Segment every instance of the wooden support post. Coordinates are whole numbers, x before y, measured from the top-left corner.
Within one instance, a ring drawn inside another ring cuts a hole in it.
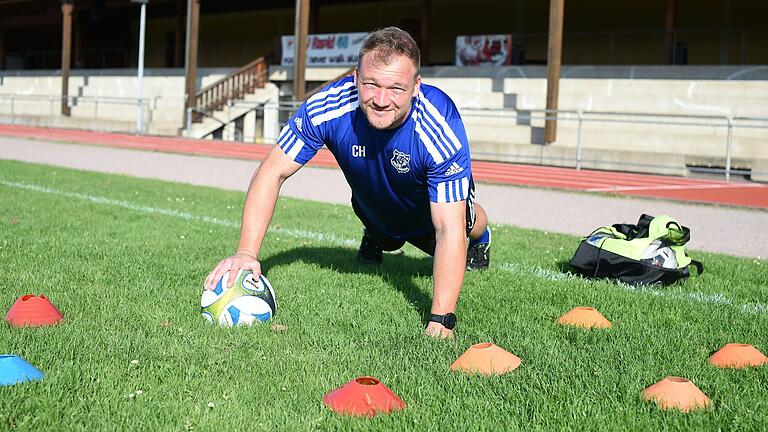
[[[297,101],[303,101],[306,91],[305,74],[308,31],[309,12],[310,4],[309,0],[296,0],[295,28],[294,41],[294,87],[293,85],[294,99]]]
[[[70,71],[72,23],[72,15],[73,5],[71,0],[63,0],[61,7],[63,19],[62,34],[62,49],[61,72],[62,87],[61,104],[61,114],[68,117],[71,113],[68,103],[68,84]]]
[[[432,0],[422,0],[420,35],[421,64],[425,65],[429,64],[430,52],[430,40],[431,8]]]
[[[546,101],[547,117],[552,116],[556,116],[556,113],[548,110],[558,110],[558,96],[561,62],[564,7],[564,0],[550,0],[549,32],[548,39],[547,82],[547,92]],[[547,119],[545,122],[544,141],[548,144],[556,141],[556,135],[557,123],[556,119]]]
[[[188,0],[187,9],[187,22],[185,76],[185,102],[184,125],[187,125],[187,120],[186,115],[190,108],[195,108],[196,104],[196,74],[198,58],[198,44],[199,16],[200,0]]]
[[[674,36],[675,20],[675,0],[667,0],[666,5],[665,28],[665,64],[674,64],[675,46],[674,48],[675,40]]]

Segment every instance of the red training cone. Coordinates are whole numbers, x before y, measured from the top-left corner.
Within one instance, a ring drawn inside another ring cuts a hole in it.
[[[589,307],[576,307],[559,318],[558,322],[562,325],[570,325],[585,328],[608,328],[612,327],[611,322],[604,317],[600,312],[593,308]]]
[[[723,368],[742,368],[750,366],[759,366],[768,362],[768,358],[752,345],[745,344],[729,343],[711,356],[709,361],[714,365]]]
[[[664,379],[646,388],[643,392],[644,399],[649,400],[654,400],[662,410],[674,409],[678,409],[683,412],[688,412],[695,409],[703,408],[711,404],[710,400],[697,386],[687,379],[679,377],[669,376]]]
[[[476,373],[486,375],[500,375],[513,370],[520,366],[521,362],[520,358],[498,346],[491,343],[479,343],[472,346],[468,349],[451,364],[450,370],[461,370],[468,373]]]
[[[21,327],[27,325],[31,327],[47,326],[54,325],[63,320],[63,316],[44,295],[37,296],[29,294],[21,297],[15,302],[6,315],[4,319],[10,324],[14,326]]]
[[[378,413],[387,413],[405,408],[405,404],[402,400],[376,378],[366,376],[355,379],[340,387],[326,394],[323,399],[323,403],[335,412],[347,415],[372,417]]]

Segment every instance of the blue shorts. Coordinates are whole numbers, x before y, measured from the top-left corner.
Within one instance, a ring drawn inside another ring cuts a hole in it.
[[[436,234],[434,229],[424,234],[407,238],[398,238],[392,237],[382,232],[373,226],[365,215],[361,211],[353,194],[351,202],[354,212],[363,224],[369,237],[371,237],[375,244],[384,251],[393,251],[401,248],[406,242],[411,244],[430,255],[434,255],[436,244]],[[475,208],[475,190],[474,183],[470,181],[470,189],[468,197],[465,201],[466,205],[466,233],[468,237],[475,224],[476,217]]]

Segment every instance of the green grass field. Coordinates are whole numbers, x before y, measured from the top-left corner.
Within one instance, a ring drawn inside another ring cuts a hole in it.
[[[421,336],[431,296],[431,259],[410,247],[402,255],[387,255],[379,270],[360,266],[354,260],[361,227],[350,208],[282,198],[262,252],[262,266],[276,290],[279,306],[274,322],[288,327],[284,332],[271,331],[269,325],[229,329],[210,326],[200,315],[199,303],[204,275],[236,246],[243,194],[192,186],[0,161],[0,311],[3,315],[21,294],[46,294],[63,313],[67,321],[54,327],[19,329],[0,324],[0,354],[18,354],[45,373],[43,381],[0,387],[0,430],[607,430],[712,429],[764,430],[768,424],[768,366],[737,371],[710,367],[707,357],[728,342],[748,343],[768,354],[767,261],[690,252],[708,268],[704,274],[674,287],[641,289],[572,277],[563,272],[577,245],[578,238],[504,226],[495,227],[491,270],[467,275],[458,309],[459,323],[455,342],[441,341]],[[339,416],[322,406],[323,394],[364,374],[377,377],[406,402],[404,412],[364,419]],[[664,412],[641,398],[642,389],[669,375],[688,377],[713,400],[712,408],[692,413]],[[488,378],[449,372],[448,365],[473,343],[493,342],[522,358],[522,366],[510,374]],[[614,323],[613,329],[588,331],[558,326],[555,319],[580,304],[595,307]],[[595,219],[596,226],[616,222]],[[693,237],[718,233],[693,232]]]

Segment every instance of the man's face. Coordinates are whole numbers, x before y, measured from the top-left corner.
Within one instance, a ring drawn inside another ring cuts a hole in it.
[[[401,55],[394,56],[388,65],[374,61],[375,56],[369,52],[361,58],[360,66],[355,72],[355,78],[359,96],[359,103],[370,125],[376,129],[389,129],[397,127],[404,122],[411,109],[412,99],[419,89],[420,77],[416,75],[416,68],[408,57]]]

